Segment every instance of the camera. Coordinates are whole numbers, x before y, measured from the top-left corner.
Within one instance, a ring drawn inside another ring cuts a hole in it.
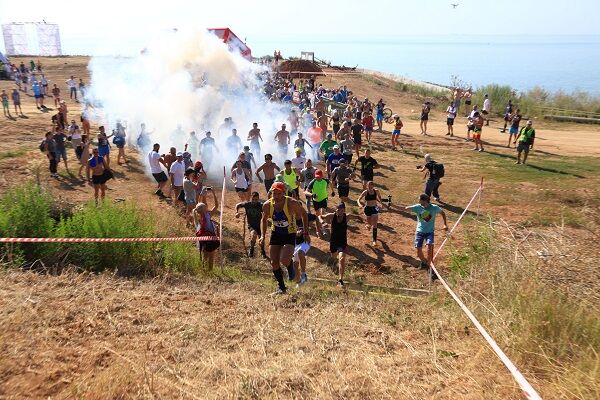
[[[206,187],[207,192],[208,191],[211,191],[213,189],[211,188],[213,187],[210,186]]]

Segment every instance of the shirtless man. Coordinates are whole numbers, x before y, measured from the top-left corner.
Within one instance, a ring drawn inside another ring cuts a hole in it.
[[[248,140],[250,141],[250,147],[255,156],[260,158],[260,142],[258,141],[263,141],[262,137],[260,133],[260,130],[257,123],[253,123],[253,128],[249,131],[247,139]]]
[[[272,154],[266,154],[264,158],[266,162],[258,168],[255,173],[261,183],[264,182],[265,187],[267,193],[269,192],[275,180],[275,170],[280,171],[281,169],[276,164],[272,162]],[[259,174],[262,171],[264,174],[264,181]]]
[[[283,183],[279,182],[272,185],[272,198],[264,203],[262,211],[260,246],[265,246],[265,238],[267,231],[271,231],[269,246],[269,252],[272,269],[278,284],[277,294],[282,294],[286,293],[286,289],[281,266],[289,266],[295,248],[296,236],[298,229],[296,222],[297,218],[302,220],[302,226],[308,227],[308,216],[301,203],[285,195],[286,191],[286,187]],[[310,244],[310,236],[308,230],[304,230],[303,235],[305,243]],[[270,219],[272,226],[268,229],[268,223]]]
[[[280,155],[284,158],[286,158],[288,150],[288,146],[290,143],[290,135],[288,131],[286,129],[286,124],[282,124],[281,129],[281,130],[276,133],[274,137],[278,144],[278,148]]]
[[[103,201],[105,197],[106,187],[106,182],[104,173],[106,168],[103,157],[99,155],[98,149],[94,149],[92,155],[87,164],[86,174],[90,187],[91,185],[94,189],[95,204],[98,205],[99,194]],[[90,171],[93,173],[90,179]]]

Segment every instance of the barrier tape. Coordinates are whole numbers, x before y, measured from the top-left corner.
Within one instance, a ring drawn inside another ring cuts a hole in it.
[[[227,167],[223,166],[223,180],[221,198],[220,210],[219,223],[219,239],[222,243],[223,227],[223,209],[225,200],[226,180],[226,168]],[[223,246],[219,246],[220,258],[220,264],[221,272],[223,272],[224,267]]]
[[[112,243],[117,242],[160,242],[164,241],[168,242],[189,241],[209,241],[220,240],[220,238],[216,236],[203,236],[199,237],[193,236],[188,237],[148,238],[0,238],[0,243],[99,243],[108,242]]]
[[[512,375],[521,388],[524,394],[528,399],[537,400],[541,400],[540,396],[518,369],[514,364],[502,350],[491,336],[467,307],[449,286],[439,273],[432,260],[431,265],[432,270],[437,276],[440,282],[475,326],[479,332],[484,338]],[[483,189],[483,178],[479,187],[452,228],[434,255],[433,259],[435,259],[449,238],[452,233],[458,225],[477,196]]]

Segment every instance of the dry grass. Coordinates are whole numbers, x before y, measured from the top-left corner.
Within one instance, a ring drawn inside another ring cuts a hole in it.
[[[229,284],[216,278],[203,282],[192,279],[166,278],[144,281],[116,279],[108,275],[99,276],[68,274],[57,276],[44,276],[6,270],[0,274],[0,353],[0,395],[4,398],[42,397],[99,399],[118,398],[391,398],[484,398],[493,393],[493,398],[518,398],[518,391],[508,375],[482,346],[479,337],[465,334],[465,321],[460,318],[434,318],[433,304],[422,300],[395,299],[383,301],[379,298],[314,290],[296,295],[273,299],[264,285],[251,282]]]

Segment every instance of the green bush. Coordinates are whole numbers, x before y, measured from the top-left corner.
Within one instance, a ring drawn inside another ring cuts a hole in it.
[[[55,222],[50,216],[52,197],[40,187],[30,182],[24,185],[9,190],[5,193],[0,201],[0,237],[52,237]],[[18,244],[5,244],[0,247],[0,254],[13,263],[22,266],[33,263],[37,260],[48,261],[52,259],[47,255],[55,255],[58,245],[49,243],[22,243]]]

